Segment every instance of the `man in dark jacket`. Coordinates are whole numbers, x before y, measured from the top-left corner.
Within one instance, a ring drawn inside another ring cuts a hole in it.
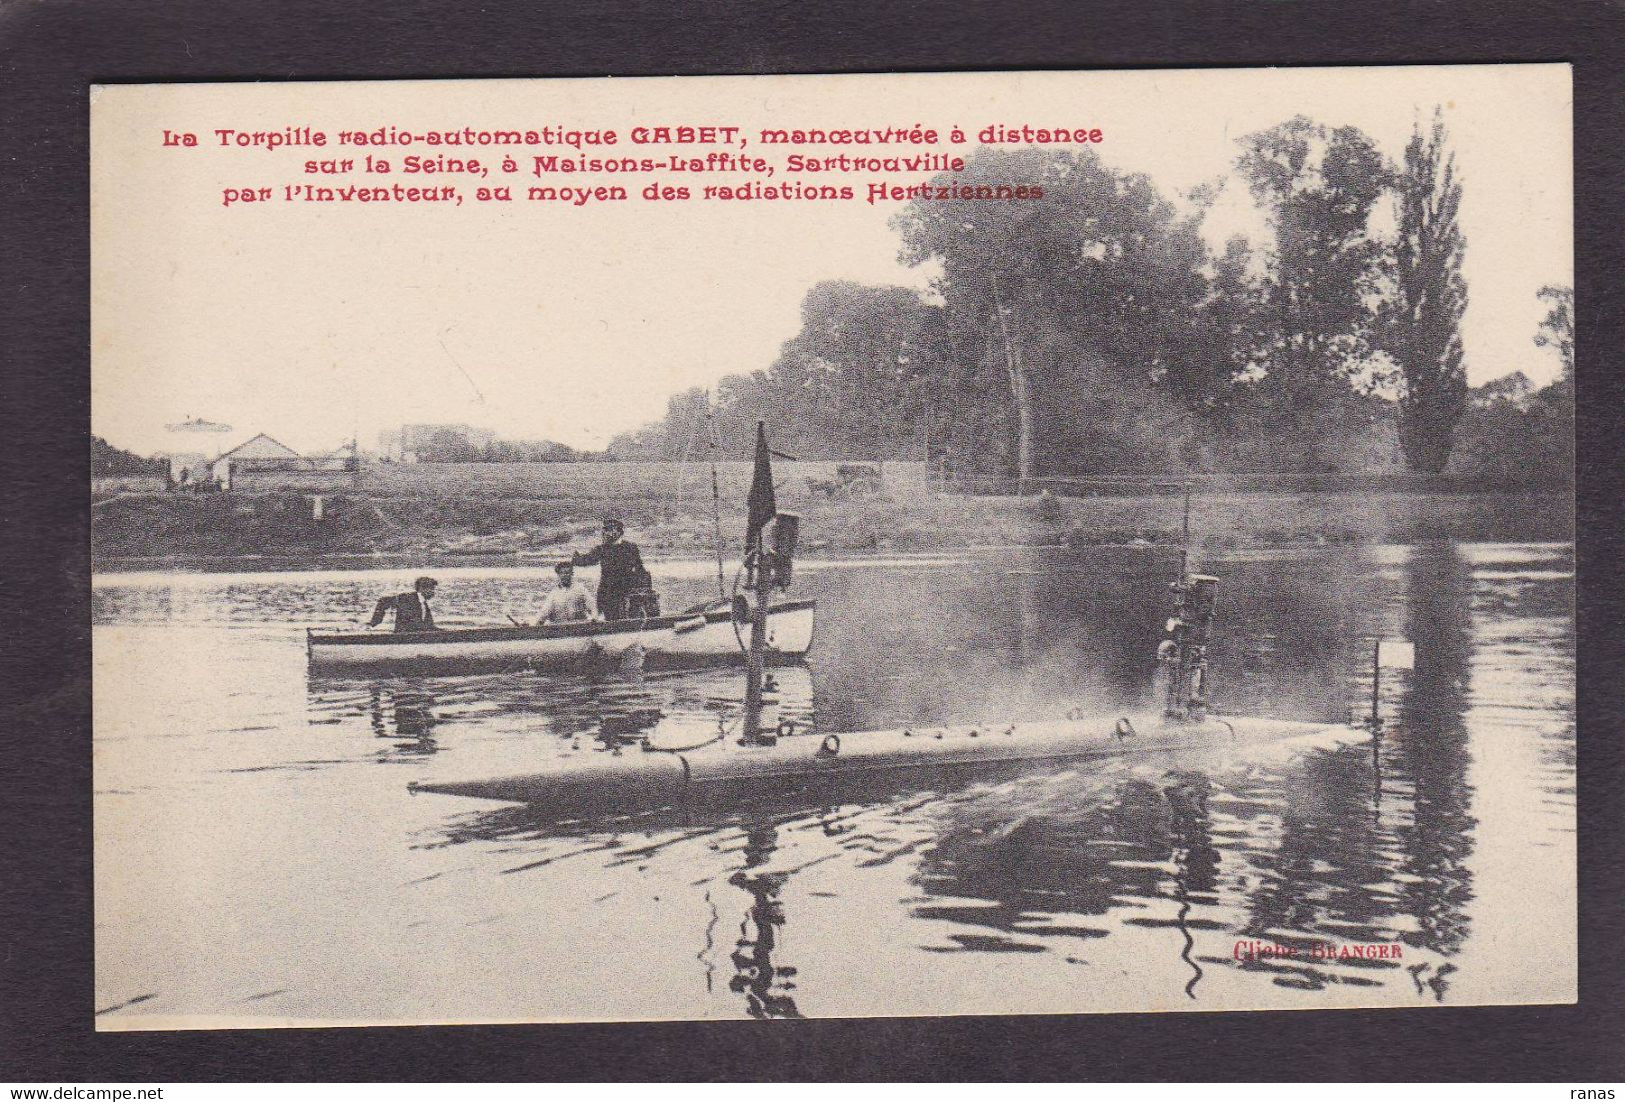
[[[628,615],[627,603],[629,595],[636,591],[647,590],[650,584],[650,576],[644,566],[638,546],[624,539],[624,525],[617,519],[609,519],[603,524],[601,544],[587,553],[572,553],[572,563],[577,566],[601,565],[597,597],[599,613],[606,620],[626,619]]]
[[[374,627],[381,623],[386,613],[393,608],[395,616],[393,630],[397,633],[421,632],[438,630],[435,626],[431,605],[438,583],[431,577],[424,576],[416,579],[413,591],[383,598],[378,601],[367,627]]]

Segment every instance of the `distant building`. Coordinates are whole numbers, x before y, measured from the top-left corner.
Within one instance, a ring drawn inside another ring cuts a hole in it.
[[[486,448],[495,439],[492,430],[464,424],[421,424],[403,424],[399,430],[385,430],[378,436],[381,457],[394,462],[413,463],[425,460],[425,453],[430,453],[448,441],[460,441],[475,450]]]
[[[300,458],[297,452],[265,434],[261,433],[219,456],[211,466],[211,476],[224,487],[230,487],[234,462],[242,470],[250,460],[287,460]]]
[[[354,481],[358,468],[356,456],[348,446],[326,456],[305,457],[262,432],[220,456],[209,466],[209,476],[224,490],[324,489],[341,487]]]

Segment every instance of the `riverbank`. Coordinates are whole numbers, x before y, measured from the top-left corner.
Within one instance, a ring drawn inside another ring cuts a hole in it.
[[[600,516],[615,512],[650,558],[712,555],[716,531],[710,501],[691,498],[673,501],[634,495],[618,503],[561,494],[547,497],[332,494],[316,499],[304,493],[232,494],[130,494],[98,501],[92,509],[92,562],[99,569],[125,562],[378,556],[428,562],[500,558],[546,561],[594,542]],[[813,554],[950,550],[976,546],[1179,544],[1184,502],[1176,495],[1069,498],[787,494],[781,489],[779,508],[802,514],[803,549]],[[1338,543],[1403,543],[1433,540],[1484,541],[1545,541],[1573,539],[1573,498],[1557,493],[1456,494],[1400,493],[1261,493],[1198,495],[1192,500],[1190,524],[1193,545],[1219,548]],[[724,547],[735,556],[745,522],[742,508],[723,506],[721,525]]]

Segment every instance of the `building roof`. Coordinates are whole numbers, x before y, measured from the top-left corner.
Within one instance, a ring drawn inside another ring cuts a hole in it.
[[[235,456],[243,458],[270,458],[297,457],[298,453],[263,433],[260,433],[232,449],[221,454],[218,458],[223,459]]]

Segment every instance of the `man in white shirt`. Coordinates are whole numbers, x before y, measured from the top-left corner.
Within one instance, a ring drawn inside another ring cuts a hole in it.
[[[591,590],[583,583],[575,581],[572,562],[566,561],[556,564],[557,586],[547,594],[542,603],[538,624],[543,625],[586,621],[597,619],[597,605]]]

